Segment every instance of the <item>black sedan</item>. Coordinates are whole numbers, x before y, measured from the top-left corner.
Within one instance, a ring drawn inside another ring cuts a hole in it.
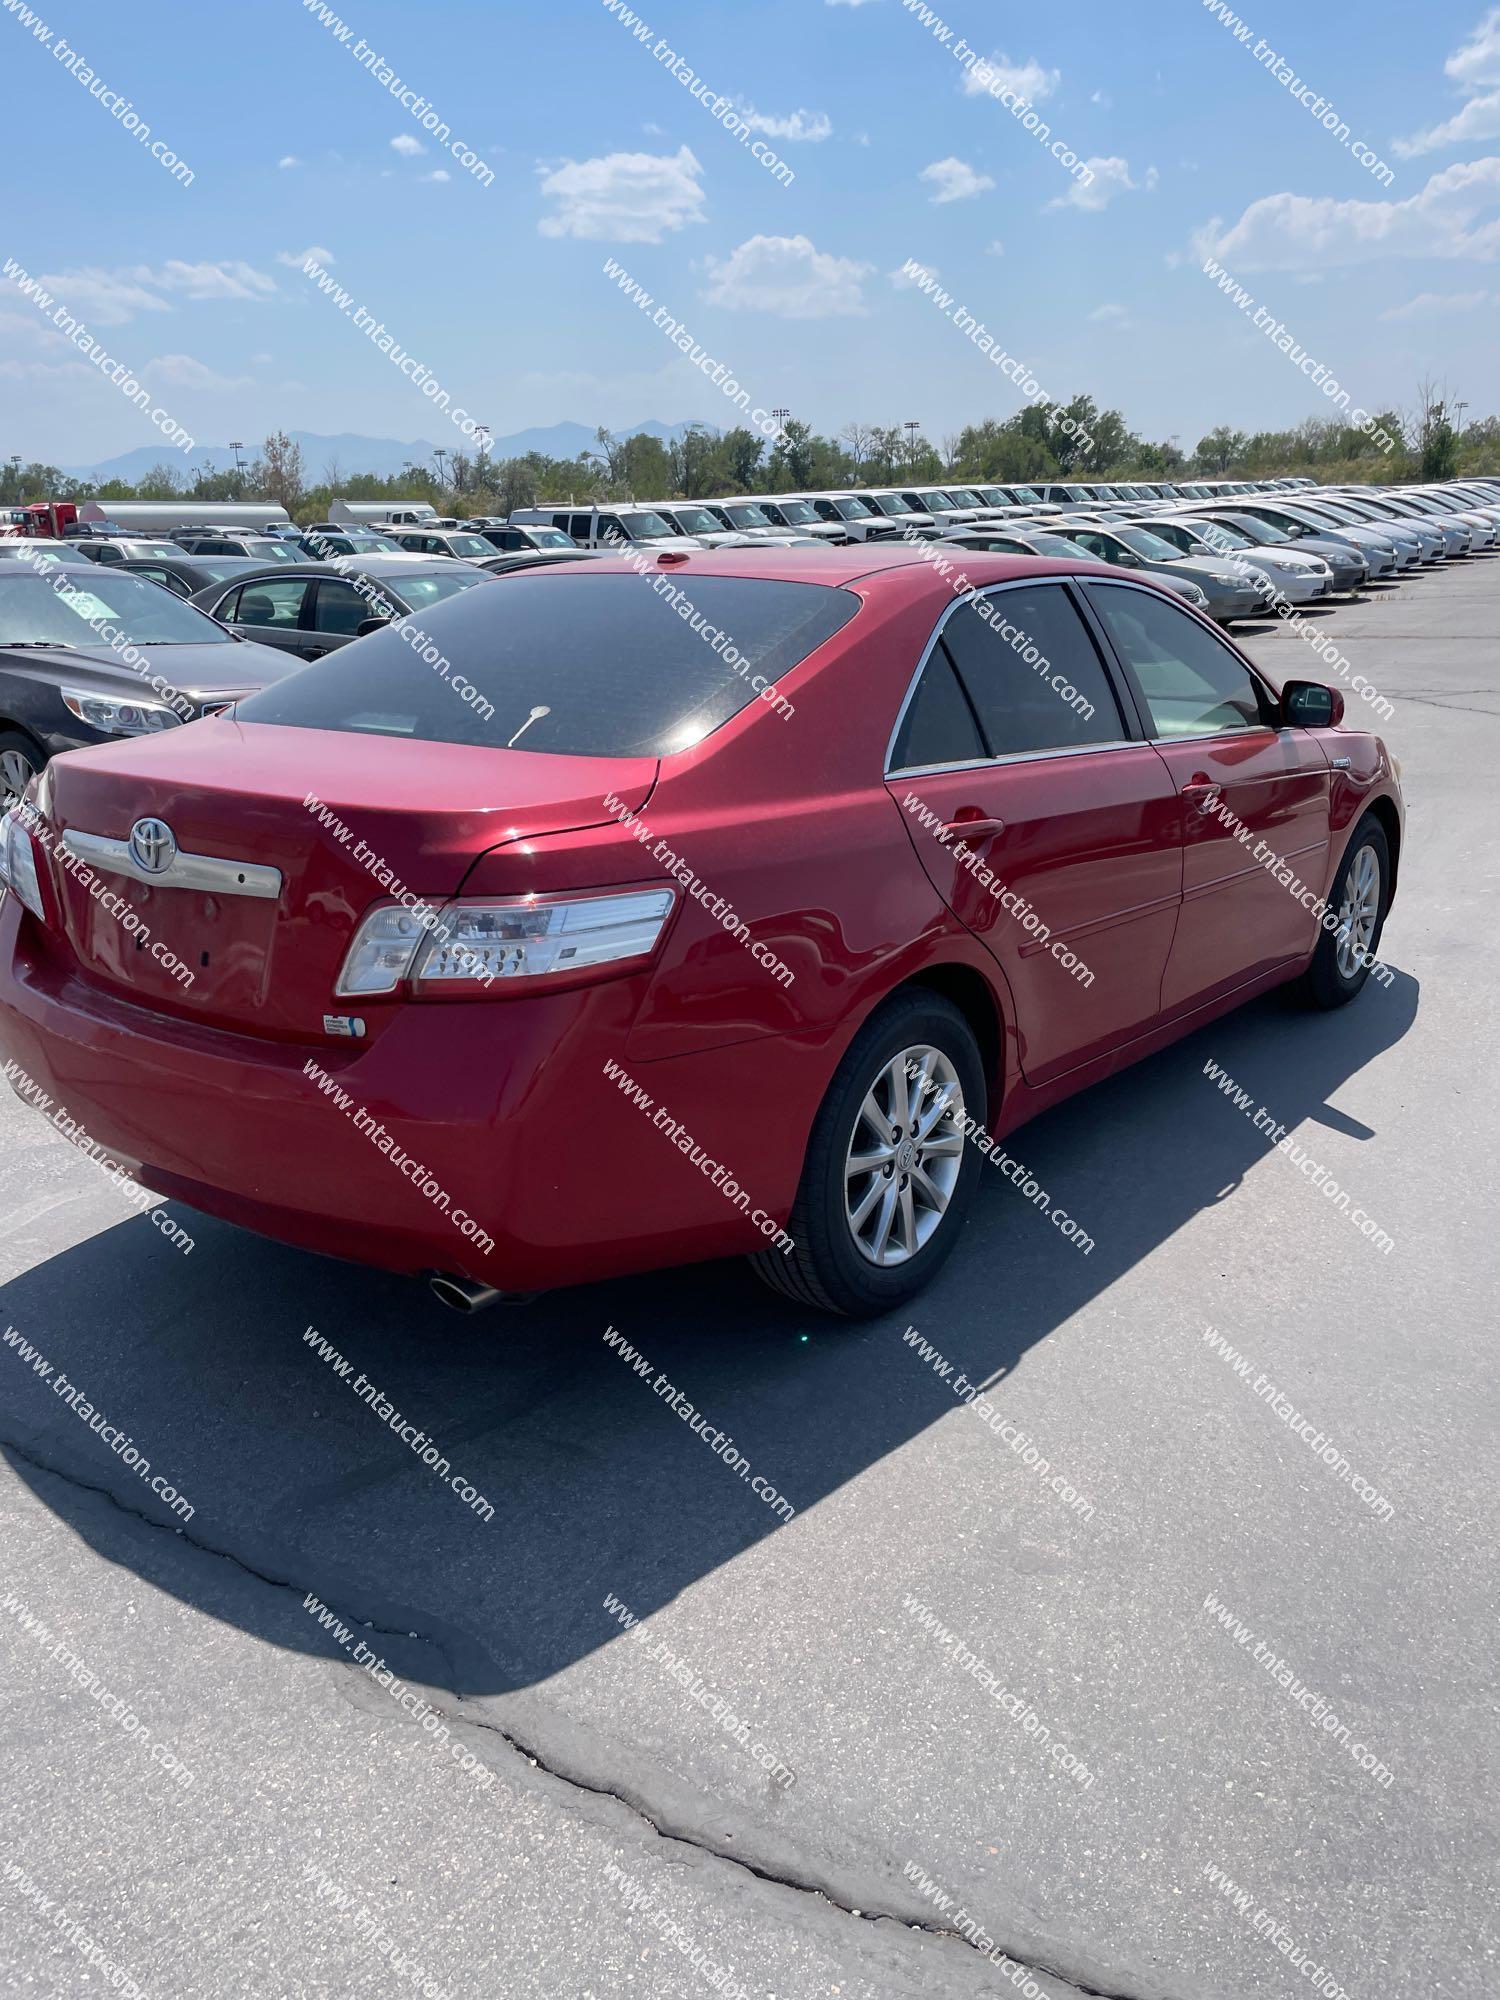
[[[218,582],[226,582],[235,577],[263,570],[266,566],[254,558],[238,556],[205,557],[189,555],[174,547],[169,555],[127,560],[118,567],[162,585],[179,597],[188,598]]]
[[[124,737],[151,734],[197,719],[283,677],[295,664],[269,648],[242,641],[154,583],[120,569],[83,562],[50,562],[36,568],[17,561],[0,566],[0,809],[6,809],[23,794],[33,775],[55,754]]]
[[[262,568],[226,584],[217,584],[196,593],[191,602],[231,629],[304,660],[317,658],[388,622],[422,611],[456,592],[492,581],[482,567],[442,557],[429,561],[402,555],[351,559],[286,568]]]

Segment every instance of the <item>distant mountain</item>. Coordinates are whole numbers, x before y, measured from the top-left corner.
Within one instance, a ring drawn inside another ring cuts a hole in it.
[[[404,441],[353,434],[328,435],[293,430],[289,435],[302,449],[305,476],[310,484],[322,484],[327,466],[334,461],[344,477],[364,472],[386,477],[398,474],[408,461],[431,466],[434,444],[427,440]],[[72,478],[98,483],[114,480],[135,483],[166,457],[189,478],[209,465],[220,471],[234,468],[234,453],[228,445],[199,446],[181,462],[160,446],[145,446],[93,465],[61,468]],[[497,460],[534,452],[567,460],[594,446],[596,426],[567,421],[494,439],[490,455]],[[652,419],[615,434],[622,437],[648,435],[670,443],[692,426],[687,421],[668,425]],[[241,459],[247,465],[259,449],[259,439],[242,447]],[[465,442],[455,430],[453,442],[443,441],[446,451],[465,450]]]

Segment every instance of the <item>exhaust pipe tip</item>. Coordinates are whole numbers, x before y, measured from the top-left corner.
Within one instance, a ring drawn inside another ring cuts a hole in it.
[[[429,1289],[443,1305],[454,1311],[472,1315],[508,1296],[495,1287],[487,1286],[459,1276],[443,1273],[434,1273],[428,1279]]]

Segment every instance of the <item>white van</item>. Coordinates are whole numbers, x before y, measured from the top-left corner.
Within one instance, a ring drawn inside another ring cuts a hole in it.
[[[630,502],[606,507],[569,505],[515,509],[508,519],[515,526],[552,526],[560,529],[582,548],[628,547],[681,548],[704,544],[679,534],[656,510]]]

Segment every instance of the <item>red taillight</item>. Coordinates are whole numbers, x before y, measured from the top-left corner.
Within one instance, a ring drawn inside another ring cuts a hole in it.
[[[354,935],[334,991],[343,998],[393,993],[407,983],[414,994],[462,993],[520,979],[580,971],[645,958],[656,948],[674,904],[674,892],[668,887],[580,896],[458,900],[436,910],[386,903],[369,912]]]

